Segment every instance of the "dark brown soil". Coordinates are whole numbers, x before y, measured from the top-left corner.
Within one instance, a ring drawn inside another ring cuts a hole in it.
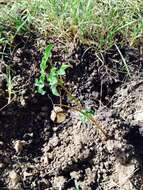
[[[80,190],[138,190],[143,189],[143,174],[142,169],[143,151],[142,149],[143,143],[143,56],[138,48],[127,47],[119,47],[124,57],[129,68],[131,77],[128,76],[123,62],[115,46],[101,54],[97,54],[94,47],[87,47],[84,45],[78,45],[71,51],[67,51],[58,40],[49,40],[55,44],[52,56],[51,63],[57,65],[68,62],[73,65],[72,69],[68,71],[66,80],[73,92],[80,100],[85,107],[92,109],[96,112],[96,117],[102,125],[108,136],[107,140],[103,139],[101,133],[95,126],[89,123],[82,124],[77,114],[70,110],[65,110],[67,113],[67,119],[61,124],[55,124],[50,119],[50,115],[53,108],[53,103],[59,103],[59,99],[54,97],[51,93],[47,84],[47,94],[43,96],[35,93],[34,82],[39,73],[39,66],[43,52],[43,50],[47,43],[46,41],[37,36],[29,35],[31,37],[25,37],[17,36],[12,46],[1,47],[2,52],[4,53],[0,63],[0,105],[2,109],[0,111],[0,189],[35,190]],[[8,94],[6,90],[6,79],[3,77],[6,72],[6,65],[10,65],[12,78],[16,97],[7,105]],[[65,95],[62,96],[63,101],[70,104]]]

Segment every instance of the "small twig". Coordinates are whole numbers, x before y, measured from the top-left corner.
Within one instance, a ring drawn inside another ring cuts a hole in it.
[[[68,97],[72,100],[70,101],[74,101],[82,110],[83,108],[80,102],[76,97],[71,94],[71,92],[66,89],[62,84],[63,83],[59,83],[59,84],[63,90],[67,93]]]
[[[53,107],[54,105],[54,103],[52,99],[48,93],[48,97],[52,104]]]
[[[59,84],[63,90],[67,93],[68,97],[72,100],[70,101],[74,101],[79,107],[80,108],[76,108],[76,112],[77,111],[81,113],[87,117],[88,117],[89,120],[99,129],[100,129],[100,130],[103,134],[105,138],[106,139],[107,139],[107,135],[102,128],[101,124],[97,122],[94,118],[95,117],[90,116],[90,117],[86,115],[87,114],[82,111],[83,109],[84,111],[84,108],[81,104],[81,103],[76,97],[72,95],[70,91],[69,91],[64,87],[62,82],[60,81],[62,80],[59,80]]]
[[[132,178],[135,173],[140,169],[138,168],[136,169],[130,174],[126,177],[124,181],[120,186],[120,188],[124,186],[128,180]]]
[[[82,61],[85,55],[89,50],[93,48],[94,47],[88,47],[83,53],[81,59]]]
[[[12,101],[9,102],[1,108],[0,107],[0,111],[1,111],[5,108],[14,100],[15,96],[10,100]]]

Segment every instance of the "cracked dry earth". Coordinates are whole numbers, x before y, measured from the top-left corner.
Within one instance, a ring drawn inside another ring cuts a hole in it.
[[[0,189],[21,190],[89,190],[139,190],[143,189],[143,174],[142,169],[143,151],[142,147],[143,143],[143,88],[142,71],[138,69],[137,77],[127,82],[126,75],[120,72],[116,76],[117,67],[121,69],[121,61],[116,51],[110,52],[105,57],[105,65],[98,60],[93,51],[87,52],[85,57],[85,51],[81,48],[74,59],[75,54],[67,60],[74,65],[78,58],[80,63],[75,66],[75,73],[69,72],[69,80],[73,86],[75,94],[84,102],[86,106],[96,110],[96,117],[106,132],[108,137],[106,140],[102,138],[102,134],[94,125],[81,123],[80,119],[76,113],[66,109],[67,115],[67,119],[61,124],[55,124],[50,119],[50,114],[52,110],[52,105],[48,95],[41,96],[37,95],[31,90],[29,94],[25,91],[22,95],[25,102],[23,105],[20,98],[3,109],[0,113]],[[19,59],[13,60],[15,67],[23,63],[27,64],[25,71],[30,69],[33,71],[33,62],[29,60],[30,55],[33,54],[33,47],[28,46],[28,51],[24,50],[30,54],[22,53],[22,58],[18,53]],[[125,50],[125,55],[127,60],[131,61],[131,71],[136,70],[136,63],[138,59],[135,55],[135,50]],[[15,75],[23,75],[23,69],[19,67],[20,70],[18,74],[15,68]],[[34,76],[29,75],[30,82],[28,88],[30,88]],[[6,100],[1,92],[1,105]],[[116,66],[111,63],[116,58],[119,62]],[[6,86],[2,82],[1,91]],[[139,68],[142,69],[142,62],[140,61]],[[75,80],[72,81],[71,76],[75,75]],[[38,61],[35,52],[34,59]],[[20,50],[23,51],[22,45]]]

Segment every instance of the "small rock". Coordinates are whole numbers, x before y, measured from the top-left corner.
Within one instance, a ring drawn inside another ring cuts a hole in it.
[[[61,107],[55,106],[52,111],[51,114],[51,116],[50,117],[53,122],[60,123],[64,122],[66,118],[66,115]]]
[[[12,187],[14,187],[19,183],[21,179],[19,175],[13,170],[9,173],[9,176]]]
[[[19,153],[23,150],[24,147],[27,143],[24,141],[18,140],[14,142],[14,148],[18,154]]]
[[[70,173],[71,178],[78,180],[80,179],[81,175],[80,171],[76,171],[78,172],[74,171]]]
[[[20,97],[20,102],[22,106],[25,106],[26,104],[25,99],[22,97]]]
[[[23,180],[25,181],[27,177],[29,177],[33,175],[32,173],[29,173],[25,171],[23,173]]]
[[[0,169],[3,169],[5,165],[3,164],[5,163],[0,163]]]
[[[121,148],[121,143],[120,145],[119,141],[115,140],[108,140],[106,143],[106,147],[107,149],[110,153],[114,151],[114,149],[118,147],[119,148]]]
[[[50,139],[49,143],[51,147],[56,147],[59,143],[59,139],[56,135],[54,136]]]
[[[44,166],[48,165],[49,163],[49,159],[47,155],[44,155],[41,161],[42,161]]]
[[[114,148],[114,141],[112,140],[108,140],[106,143],[106,147],[109,152],[112,152]]]
[[[62,176],[57,176],[59,177],[55,177],[54,180],[54,187],[57,189],[63,189],[65,185],[66,181],[66,180],[67,179]]]
[[[56,112],[53,110],[52,109],[51,116],[50,117],[53,122],[55,122],[56,118]]]
[[[58,106],[54,106],[53,110],[57,113],[62,112],[63,112],[63,109],[62,108]]]
[[[57,116],[57,120],[56,121],[57,123],[61,123],[65,121],[66,117],[67,116],[63,113],[58,113]]]
[[[142,122],[143,124],[143,107],[142,109],[136,112],[134,116],[135,120],[137,123]]]
[[[0,147],[4,145],[4,144],[1,140],[0,143]]]

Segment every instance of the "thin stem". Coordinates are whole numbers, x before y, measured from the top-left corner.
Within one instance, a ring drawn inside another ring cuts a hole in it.
[[[90,122],[94,124],[102,133],[104,135],[105,139],[107,139],[107,135],[106,133],[102,128],[101,124],[95,120],[96,119],[92,116],[90,116],[83,112],[82,110],[84,110],[84,108],[81,104],[81,103],[76,97],[72,95],[70,91],[65,88],[63,84],[63,80],[61,77],[58,82],[58,85],[66,92],[68,96],[71,100],[72,101],[73,101],[80,107],[78,108],[74,108],[74,110],[75,110],[86,116]],[[64,105],[62,106],[65,107],[72,109],[68,106],[66,105]]]
[[[117,45],[115,43],[115,46],[122,60],[126,70],[129,77],[131,78],[131,76],[128,65],[127,65],[126,61],[121,52]]]
[[[83,108],[83,106],[82,106],[80,101],[74,96],[71,94],[71,92],[66,89],[63,85],[61,81],[61,79],[59,84],[61,87],[67,94],[71,101],[74,101],[82,110]]]
[[[74,110],[74,111],[78,111],[79,112],[89,118],[87,119],[91,121],[90,122],[94,124],[102,133],[104,135],[105,139],[107,139],[107,135],[105,131],[103,130],[101,125],[93,116],[89,116],[80,109],[76,108],[71,108],[70,106],[62,104],[62,105],[59,106],[67,108]],[[58,106],[58,104],[53,104],[56,105]]]

